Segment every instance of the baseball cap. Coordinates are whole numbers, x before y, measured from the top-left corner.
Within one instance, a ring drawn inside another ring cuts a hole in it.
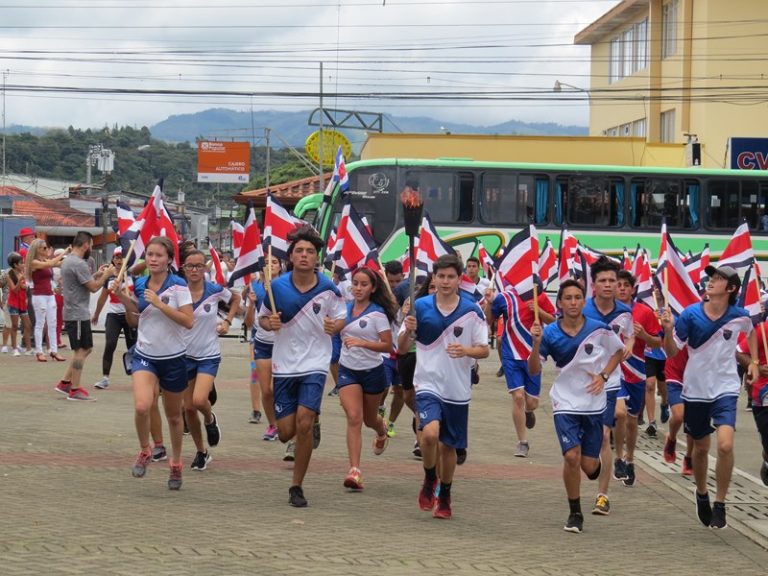
[[[727,280],[729,284],[740,286],[741,284],[741,280],[737,271],[733,267],[726,265],[717,267],[710,265],[705,268],[705,273],[710,277],[717,275]]]
[[[35,234],[34,229],[29,227],[25,227],[20,230],[18,235],[19,237],[23,237]]]
[[[120,246],[116,246],[118,247],[115,247],[112,254],[113,256],[117,256],[122,255],[122,247]]]

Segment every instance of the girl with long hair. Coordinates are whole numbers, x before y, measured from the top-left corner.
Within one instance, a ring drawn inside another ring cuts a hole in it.
[[[32,355],[31,342],[31,326],[28,313],[27,284],[24,273],[23,259],[19,253],[11,252],[6,259],[9,266],[8,277],[8,286],[9,292],[7,302],[8,309],[11,320],[11,343],[13,351],[13,356],[21,356],[21,349],[17,345],[17,338],[20,319],[22,323],[23,342],[26,348],[26,355]]]

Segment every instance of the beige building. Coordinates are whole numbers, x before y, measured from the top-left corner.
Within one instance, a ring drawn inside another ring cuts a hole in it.
[[[685,144],[693,134],[701,144],[701,165],[708,167],[729,167],[729,139],[733,137],[768,137],[768,0],[624,0],[575,36],[575,44],[591,46],[590,136],[643,137],[649,144],[662,143]]]

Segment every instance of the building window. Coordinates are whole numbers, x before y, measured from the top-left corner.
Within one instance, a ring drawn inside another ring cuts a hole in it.
[[[622,59],[621,40],[617,37],[612,40],[610,44],[609,82],[613,83],[621,79],[622,65]]]
[[[635,66],[634,70],[637,71],[645,69],[647,65],[647,19],[644,20],[635,25],[635,39],[634,50]]]
[[[663,143],[673,143],[675,140],[675,110],[672,109],[661,113],[660,121],[661,123],[661,134],[660,141]]]
[[[640,137],[646,137],[646,122],[645,118],[634,121],[632,124],[632,130],[633,136]]]
[[[677,50],[677,42],[678,36],[677,32],[678,26],[678,0],[672,0],[662,7],[662,58],[667,58],[676,54]]]
[[[624,77],[632,75],[635,71],[634,67],[635,63],[633,54],[634,54],[633,46],[634,30],[632,27],[623,32],[622,37],[622,46],[623,52],[622,56],[623,66],[623,75]]]
[[[640,70],[646,68],[647,64],[647,18],[623,31],[620,35],[611,40],[609,48],[609,82],[613,83]]]

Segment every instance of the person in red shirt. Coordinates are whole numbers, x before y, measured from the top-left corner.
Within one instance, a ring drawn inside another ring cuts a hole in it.
[[[759,379],[751,385],[752,412],[762,444],[762,461],[759,474],[763,483],[768,487],[768,359],[766,355],[768,343],[768,322],[764,322],[756,327],[759,367]],[[737,350],[737,358],[740,364],[745,368],[751,364],[751,359],[747,337],[741,333]]]
[[[664,460],[668,463],[674,463],[676,459],[676,452],[677,436],[684,422],[684,404],[682,399],[683,377],[688,359],[688,349],[686,345],[674,356],[666,360],[665,368],[670,410],[670,418],[668,422],[668,430],[663,451]],[[686,476],[693,476],[693,466],[691,457],[693,446],[693,440],[691,436],[686,434],[686,450],[682,464],[682,474]]]

